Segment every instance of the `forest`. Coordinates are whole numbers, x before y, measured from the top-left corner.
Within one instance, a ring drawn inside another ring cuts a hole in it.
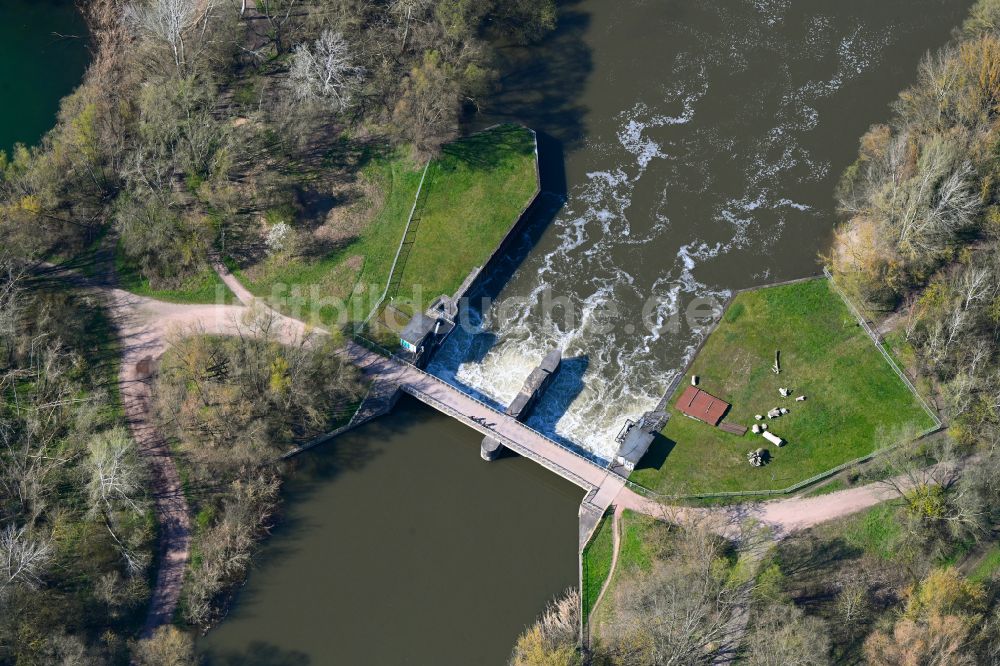
[[[104,294],[114,285],[184,300],[204,286],[211,262],[222,254],[245,266],[278,252],[297,257],[323,256],[336,243],[315,233],[314,204],[319,192],[356,181],[368,161],[387,157],[428,158],[458,134],[463,121],[496,84],[495,47],[538,40],[555,25],[555,4],[528,0],[256,0],[82,0],[79,4],[90,28],[91,63],[80,86],[62,101],[55,127],[37,144],[0,156],[0,664],[182,664],[195,662],[191,633],[171,626],[139,640],[157,567],[157,526],[148,472],[126,422],[118,390],[120,345]],[[176,626],[203,629],[220,619],[232,591],[244,578],[258,543],[278,517],[280,480],[293,469],[274,460],[288,449],[340,425],[364,393],[356,372],[334,353],[338,336],[310,336],[293,345],[279,343],[268,315],[259,313],[243,322],[240,335],[226,339],[192,334],[171,339],[156,382],[155,419],[169,440],[193,508],[193,543]]]

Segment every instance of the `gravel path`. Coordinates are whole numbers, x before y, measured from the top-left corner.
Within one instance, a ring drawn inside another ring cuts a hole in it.
[[[754,519],[761,524],[772,529],[774,536],[779,539],[822,523],[856,513],[898,496],[897,491],[887,483],[877,482],[814,497],[797,497],[714,508],[666,506],[657,501],[642,496],[628,488],[624,488],[615,500],[616,505],[668,521],[678,523],[707,521],[716,532],[731,538],[738,538],[742,533],[741,524],[747,519]],[[901,488],[907,488],[907,481],[901,478],[895,480]]]
[[[156,361],[163,355],[171,332],[182,331],[231,336],[239,331],[241,321],[253,308],[267,308],[220,264],[214,267],[224,282],[244,305],[190,305],[172,304],[138,296],[116,288],[101,287],[109,292],[112,313],[122,345],[122,363],[119,376],[119,386],[127,419],[140,451],[150,465],[157,516],[160,526],[160,566],[144,631],[147,636],[160,625],[170,622],[178,603],[190,546],[190,512],[182,491],[178,472],[166,443],[156,430],[151,413],[151,379],[155,373]],[[619,522],[621,511],[629,509],[671,522],[708,521],[718,533],[739,539],[747,517],[772,528],[776,539],[816,525],[864,510],[895,496],[893,488],[883,482],[868,485],[810,498],[799,497],[715,508],[681,507],[665,505],[614,484],[604,484],[615,496],[613,573],[620,548]],[[278,337],[284,342],[294,342],[313,331],[304,323],[271,311],[279,318]],[[363,365],[371,359],[357,345],[348,345],[347,356]],[[602,599],[608,586],[606,581],[597,601]]]
[[[184,332],[224,335],[235,335],[250,310],[244,306],[172,304],[138,296],[117,288],[97,285],[99,289],[107,292],[111,317],[115,323],[121,346],[121,363],[118,381],[121,400],[128,425],[141,455],[150,470],[155,509],[159,528],[159,567],[142,636],[148,637],[160,626],[171,622],[179,601],[190,545],[190,512],[169,446],[156,427],[152,406],[152,383],[158,360],[166,350],[170,334]],[[284,317],[276,330],[282,342],[293,342],[307,334],[307,326]]]

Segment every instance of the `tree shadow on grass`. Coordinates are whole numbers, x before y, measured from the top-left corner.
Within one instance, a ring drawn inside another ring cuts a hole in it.
[[[438,160],[438,168],[445,173],[455,168],[455,163],[459,162],[474,168],[483,170],[495,168],[511,155],[527,156],[533,154],[535,147],[531,134],[518,124],[505,124],[480,132],[443,146],[442,153],[445,159]]]
[[[785,539],[779,550],[779,554],[782,570],[785,575],[801,581],[809,579],[813,574],[824,576],[832,566],[861,557],[863,553],[862,549],[852,545],[842,538],[824,539],[810,532],[794,534]]]

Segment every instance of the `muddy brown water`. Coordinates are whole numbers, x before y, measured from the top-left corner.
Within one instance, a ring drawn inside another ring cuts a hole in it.
[[[542,132],[542,148],[565,156],[546,163],[548,209],[540,206],[540,224],[488,291],[499,296],[498,303],[481,311],[482,332],[454,336],[432,368],[439,375],[507,405],[539,358],[556,345],[571,362],[529,423],[608,460],[615,451],[614,437],[626,420],[654,407],[708,329],[686,315],[692,306],[724,302],[733,290],[817,273],[836,220],[834,193],[839,176],[857,155],[858,139],[869,125],[890,119],[890,102],[916,78],[917,63],[928,50],[943,45],[969,10],[969,0],[723,0],[711,3],[686,0],[587,0],[563,3],[560,31],[538,49],[504,49],[508,64],[501,94],[486,110],[483,123],[519,119]],[[543,310],[547,297],[555,305],[553,318]]]
[[[507,67],[500,92],[478,124],[517,119],[541,131],[545,195],[534,225],[485,293],[524,299],[524,305],[482,310],[483,331],[454,336],[432,368],[438,375],[506,403],[547,349],[560,345],[568,362],[531,424],[603,457],[622,421],[651,407],[705,332],[685,321],[682,313],[696,299],[724,300],[732,289],[815,273],[835,222],[833,192],[838,176],[855,157],[858,138],[870,124],[886,120],[897,92],[914,80],[917,62],[926,51],[944,43],[970,7],[970,0],[754,0],[710,2],[589,0],[562,3],[559,31],[538,48],[504,50]],[[306,467],[288,489],[285,514],[227,619],[200,643],[217,664],[503,664],[518,631],[541,610],[547,598],[576,581],[576,509],[580,492],[525,460],[479,461],[477,434],[417,404],[407,402],[391,416],[302,458]],[[536,306],[548,290],[579,314],[575,322],[549,321]]]
[[[200,642],[211,664],[405,664],[466,665],[503,663],[517,635],[553,594],[577,584],[577,510],[583,492],[526,459],[511,458],[488,464],[479,458],[479,436],[471,430],[406,398],[390,417],[377,421],[301,458],[302,470],[288,486],[284,514],[227,619]]]

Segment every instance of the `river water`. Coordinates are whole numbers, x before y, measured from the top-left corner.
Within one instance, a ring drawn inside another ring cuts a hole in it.
[[[517,119],[541,131],[545,196],[521,246],[485,292],[508,304],[481,309],[482,332],[455,334],[432,367],[435,373],[505,403],[546,350],[557,344],[569,360],[535,416],[532,424],[606,458],[621,422],[653,405],[703,334],[682,315],[696,299],[720,300],[736,288],[813,273],[834,222],[832,194],[837,176],[856,154],[857,139],[869,124],[885,119],[896,92],[913,80],[916,62],[925,51],[944,43],[972,0],[723,0],[711,3],[688,0],[573,0],[562,3],[559,30],[540,47],[504,50],[507,74],[480,123]],[[226,621],[199,643],[214,664],[302,665],[309,664],[437,665],[503,664],[515,637],[553,594],[576,582],[576,511],[581,492],[523,458],[482,463],[475,432],[406,400],[397,412],[301,459],[302,468],[287,488],[284,515]],[[5,53],[0,75],[0,147],[35,142],[53,122],[59,99],[78,82],[87,58],[82,40],[55,36],[84,32],[68,1],[6,0],[0,29]],[[552,320],[537,306],[547,295],[564,300]]]
[[[0,22],[0,42],[3,46],[0,61],[0,149],[9,153],[16,142],[34,145],[54,123],[60,99],[78,85],[87,64],[87,38],[85,23],[71,0],[3,0],[3,13]]]
[[[967,0],[725,0],[717,3],[682,0],[589,1],[564,3],[560,32],[541,49],[510,50],[504,91],[487,110],[488,121],[520,119],[545,134],[542,148],[565,150],[565,174],[551,170],[548,188],[566,200],[539,238],[528,239],[509,283],[486,286],[499,300],[479,312],[481,332],[454,334],[431,368],[439,376],[508,405],[526,376],[551,347],[560,347],[569,362],[531,420],[531,425],[607,459],[615,453],[614,437],[625,421],[653,407],[692,355],[708,320],[689,320],[688,310],[699,305],[707,314],[734,289],[817,273],[836,218],[833,195],[838,177],[856,156],[858,138],[871,123],[887,120],[894,96],[913,79],[922,54],[945,43],[972,3]],[[549,317],[546,299],[560,305]]]
[[[479,459],[479,435],[464,426],[405,398],[390,417],[380,419],[300,459],[306,466],[288,485],[284,504],[286,511],[227,620],[200,643],[213,664],[340,664],[465,666],[502,664],[519,632],[541,610],[552,595],[577,584],[577,511],[583,492],[526,459],[512,458],[489,464]]]
[[[944,43],[971,5],[971,0],[840,0],[728,0],[713,3],[688,0],[588,0],[562,3],[559,31],[541,47],[504,50],[508,73],[479,124],[516,119],[541,131],[545,194],[521,246],[483,292],[501,300],[482,309],[480,333],[456,332],[431,366],[434,373],[505,404],[546,350],[557,344],[568,360],[531,424],[606,458],[621,422],[653,406],[703,334],[682,315],[697,298],[723,300],[731,289],[814,273],[834,223],[833,191],[838,175],[855,156],[858,138],[871,123],[888,119],[890,102],[913,78],[921,54]],[[420,405],[406,403],[401,411],[314,453],[286,499],[287,519],[278,527],[228,619],[202,642],[219,664],[504,664],[517,632],[541,610],[548,597],[576,581],[576,490],[524,459],[508,458],[487,465],[478,459],[478,435]],[[556,321],[545,316],[538,304],[547,294],[564,300]],[[565,310],[577,312],[577,321],[562,321]],[[339,461],[359,458],[355,469]]]

